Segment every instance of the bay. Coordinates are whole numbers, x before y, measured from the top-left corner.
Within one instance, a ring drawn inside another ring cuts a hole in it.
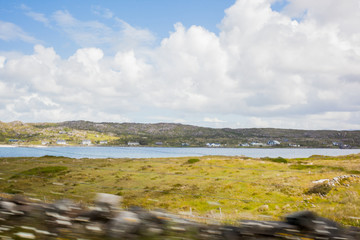
[[[181,148],[159,147],[79,147],[77,146],[73,147],[67,146],[69,147],[0,147],[0,157],[39,157],[47,155],[52,156],[61,156],[75,158],[157,158],[180,157],[213,156],[217,155],[222,156],[242,156],[258,158],[263,157],[303,158],[315,155],[336,156],[354,154],[360,153],[360,149],[329,149],[323,148],[319,149],[299,148],[197,148],[185,147]]]

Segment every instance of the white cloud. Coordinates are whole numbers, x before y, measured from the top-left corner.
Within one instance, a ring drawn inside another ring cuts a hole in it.
[[[102,8],[101,6],[92,6],[91,8],[93,13],[97,15],[105,18],[108,19],[112,18],[114,15],[112,11],[106,8]]]
[[[62,31],[68,34],[69,37],[79,45],[82,47],[88,47],[100,45],[104,43],[108,43],[111,39],[112,33],[113,35],[112,29],[101,23],[97,21],[92,21],[84,22],[80,21],[75,18],[67,11],[58,10],[53,14],[53,18]]]
[[[112,28],[99,21],[82,21],[75,18],[67,11],[58,10],[53,14],[53,18],[61,31],[63,31],[75,42],[82,47],[96,47],[111,48],[112,51],[127,50],[138,47],[146,46],[153,43],[155,39],[154,35],[149,30],[135,28],[118,18],[114,18],[114,22],[117,28]]]
[[[279,127],[321,129],[327,128],[346,129],[360,128],[360,98],[358,92],[360,88],[360,32],[355,23],[360,22],[358,2],[350,0],[345,3],[336,2],[339,7],[324,11],[332,0],[305,1],[291,0],[282,12],[271,11],[271,0],[239,0],[227,10],[217,35],[200,26],[185,27],[180,23],[176,24],[173,32],[156,47],[149,44],[155,38],[149,31],[135,28],[111,15],[116,24],[116,29],[97,21],[80,21],[66,11],[57,11],[53,16],[59,27],[81,46],[70,58],[63,59],[51,48],[36,46],[33,54],[25,56],[10,55],[0,61],[0,91],[14,96],[21,91],[24,97],[32,98],[28,103],[22,99],[15,104],[10,97],[1,96],[3,113],[7,108],[10,116],[41,120],[41,113],[56,121],[60,119],[90,119],[118,121],[125,119],[139,122],[154,119],[154,113],[150,117],[148,109],[156,109],[158,115],[170,119],[181,119],[185,121],[217,126],[229,125],[247,127]],[[22,105],[35,111],[34,115],[20,111]],[[112,45],[116,52],[108,55],[104,45]],[[306,11],[301,21],[294,20],[298,15]],[[44,107],[44,101],[54,103],[48,108]]]
[[[155,36],[149,30],[145,29],[136,28],[132,26],[126,22],[118,18],[114,18],[118,26],[119,30],[115,30],[114,34],[115,38],[112,39],[112,43],[116,50],[141,48],[145,46],[150,46],[154,43],[155,39]]]
[[[6,60],[6,57],[4,56],[0,56],[0,69],[3,68]]]
[[[25,14],[27,15],[36,21],[43,23],[44,25],[49,27],[50,25],[49,21],[45,16],[45,15],[41,13],[37,13],[32,11],[28,12]]]
[[[0,39],[6,41],[19,40],[30,43],[34,43],[38,42],[35,38],[31,36],[27,33],[20,27],[14,24],[9,22],[5,22],[0,20]]]
[[[218,119],[219,118],[212,118],[206,117],[202,120],[205,122],[216,123],[225,123],[226,121]]]
[[[21,9],[25,11],[25,14],[34,20],[43,23],[46,27],[50,27],[50,23],[48,18],[42,13],[35,12],[31,10],[31,8],[24,4],[20,5]]]
[[[8,117],[42,121],[41,116],[54,120],[67,118],[74,119],[84,119],[118,121],[130,120],[121,113],[137,110],[136,105],[143,106],[145,102],[139,93],[143,91],[138,79],[143,77],[148,68],[146,64],[132,52],[118,53],[114,58],[104,57],[103,50],[96,48],[86,48],[80,49],[72,56],[67,59],[61,59],[52,48],[46,48],[40,45],[35,45],[33,55],[17,56],[7,59],[0,71],[0,94],[3,90],[7,95],[1,95],[3,107],[9,111]],[[18,98],[13,96],[23,96]]]

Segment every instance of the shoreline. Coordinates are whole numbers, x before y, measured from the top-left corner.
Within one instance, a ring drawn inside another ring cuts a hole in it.
[[[91,146],[39,146],[29,145],[25,146],[17,145],[0,145],[0,157],[38,157],[47,155],[52,156],[60,156],[74,158],[90,158],[94,159],[99,158],[161,158],[184,157],[218,156],[238,156],[254,158],[276,158],[280,157],[289,159],[296,158],[305,158],[313,156],[325,156],[332,157],[356,154],[360,154],[360,149],[337,149],[331,148],[327,149],[293,148],[212,148],[188,148],[190,147],[184,148],[179,147],[175,148],[163,147],[131,147],[105,146],[101,147]]]
[[[86,147],[109,147],[130,148],[159,148],[159,149],[163,148],[164,149],[169,148],[190,149],[188,148],[197,149],[195,148],[202,149],[265,149],[290,149],[294,150],[311,149],[324,149],[345,150],[356,150],[360,149],[360,148],[344,148],[322,147],[324,148],[317,147],[311,148],[313,147],[209,147],[203,146],[205,147],[197,146],[192,147],[190,146],[186,147],[172,146],[139,146],[117,145],[94,145],[96,144],[88,145],[80,145],[82,144],[76,145],[24,145],[0,144],[0,148],[15,148],[19,147],[26,148],[42,148],[57,147],[61,148],[66,147],[81,147],[79,148]]]

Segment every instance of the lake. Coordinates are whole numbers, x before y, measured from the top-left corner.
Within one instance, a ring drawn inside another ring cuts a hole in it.
[[[0,147],[0,157],[40,157],[45,155],[71,157],[72,158],[156,158],[179,157],[202,156],[211,155],[234,156],[261,157],[272,157],[299,158],[308,157],[312,155],[322,155],[333,156],[346,155],[360,153],[360,149],[324,149],[284,148],[193,148],[189,147],[179,148],[155,147]]]

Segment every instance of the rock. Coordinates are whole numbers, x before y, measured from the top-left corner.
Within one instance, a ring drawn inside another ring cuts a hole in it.
[[[88,211],[84,209],[77,209],[76,205],[68,200],[58,201],[54,204],[34,203],[23,201],[12,202],[6,199],[0,199],[0,238],[7,239],[47,239],[51,240],[60,239],[84,239],[93,240],[106,239],[110,240],[121,239],[188,239],[211,240],[235,240],[240,239],[249,240],[260,239],[264,240],[269,239],[339,239],[356,240],[360,239],[360,228],[345,228],[328,219],[317,216],[314,212],[306,211],[289,214],[284,221],[256,221],[248,220],[241,221],[239,226],[224,226],[220,224],[205,224],[185,219],[173,214],[162,211],[148,211],[139,207],[132,207],[126,210],[120,210],[115,207],[118,202],[116,198],[111,200],[106,196],[104,200],[98,199],[97,204],[101,206],[107,206],[108,212],[97,210]],[[20,215],[15,213],[21,208],[27,208],[29,214]],[[258,208],[265,212],[269,209],[269,205],[263,205]]]
[[[302,212],[297,212],[289,215],[285,218],[287,223],[291,225],[294,225],[300,228],[301,229],[312,230],[314,229],[314,225],[313,221],[315,221],[317,217],[318,216],[314,213],[310,211],[300,211]]]
[[[279,235],[283,235],[292,236],[293,234],[297,234],[301,232],[297,228],[297,226],[282,222],[261,221],[243,220],[245,221],[241,221],[241,225],[239,230],[238,228],[238,232],[240,232],[242,236],[266,236],[266,238],[259,238],[262,239],[272,239],[274,238],[271,238]],[[298,239],[296,238],[288,238],[291,239]],[[255,237],[254,239],[259,239]],[[242,239],[244,238],[239,238]],[[252,239],[254,238],[249,238]]]
[[[63,200],[59,200],[54,203],[53,206],[57,211],[62,212],[69,212],[73,209],[77,207],[76,206],[73,201],[72,201],[68,199],[61,199]]]
[[[124,237],[129,234],[135,234],[138,230],[139,225],[140,227],[141,220],[139,219],[137,214],[129,211],[121,211],[110,223],[110,236],[113,237],[117,237],[121,238]]]
[[[161,218],[160,218],[154,214],[149,212],[142,208],[134,206],[133,206],[128,209],[128,211],[138,214],[137,215],[140,220],[141,218],[141,223],[139,226],[138,231],[140,235],[147,236],[154,236],[162,234],[164,230],[166,222]]]
[[[7,201],[3,201],[1,202],[0,203],[0,209],[3,209],[7,211],[14,211],[16,210],[16,206],[17,206],[15,203]]]
[[[260,212],[264,212],[269,210],[269,206],[267,205],[263,205],[259,207],[258,210]]]
[[[322,179],[314,181],[311,182],[315,184],[315,185],[310,188],[306,193],[309,194],[313,194],[313,193],[317,194],[326,195],[331,189],[337,185],[349,186],[351,184],[344,183],[348,181],[349,183],[355,179],[353,178],[359,178],[359,176],[355,175],[340,175],[342,176],[338,176],[331,179]]]
[[[35,239],[35,235],[31,233],[25,232],[18,232],[13,235],[15,235],[21,238],[28,239]]]
[[[306,194],[318,194],[325,195],[331,191],[332,189],[332,185],[327,182],[322,182],[324,183],[319,183],[313,186],[306,191]]]
[[[104,193],[97,193],[96,198],[94,202],[96,206],[96,207],[106,210],[103,208],[110,209],[116,209],[120,207],[120,204],[122,200],[122,197],[117,195],[110,194]]]
[[[11,200],[11,202],[16,203],[18,205],[27,205],[29,202],[26,198],[21,195],[15,195]]]

